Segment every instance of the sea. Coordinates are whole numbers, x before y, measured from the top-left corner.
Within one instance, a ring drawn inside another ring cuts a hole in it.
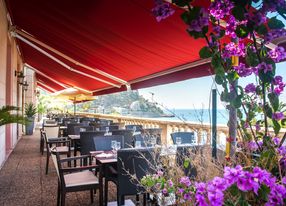
[[[212,110],[206,109],[174,109],[172,110],[165,110],[164,113],[168,115],[174,115],[174,117],[168,117],[170,116],[164,117],[157,117],[161,120],[180,121],[185,121],[199,123],[207,124],[211,124],[212,112]],[[227,125],[228,119],[228,111],[224,109],[218,109],[217,112],[217,124],[223,125]]]

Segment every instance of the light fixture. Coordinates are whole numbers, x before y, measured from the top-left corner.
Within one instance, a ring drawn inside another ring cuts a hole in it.
[[[36,96],[39,97],[40,95],[40,91],[38,90],[36,90]]]
[[[26,91],[28,90],[29,83],[28,85],[27,81],[26,81],[21,85],[23,86],[23,90]]]
[[[24,82],[24,77],[25,77],[22,71],[15,71],[15,75],[17,78],[18,85],[19,84],[21,84],[21,86]]]

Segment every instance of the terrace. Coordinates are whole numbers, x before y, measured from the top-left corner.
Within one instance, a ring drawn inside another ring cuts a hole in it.
[[[0,0],[0,124],[0,205],[155,205],[222,205],[232,201],[242,205],[270,205],[276,193],[281,204],[286,204],[286,170],[285,121],[285,103],[279,100],[286,84],[276,73],[274,66],[286,60],[286,37],[283,22],[274,17],[267,21],[267,16],[257,23],[254,17],[261,8],[254,8],[251,0],[246,10],[240,1],[229,1],[239,5],[222,5],[216,1],[192,1],[189,6],[187,1],[176,1],[171,5],[166,1],[157,1],[154,11],[154,0],[126,0],[122,1],[94,0],[79,1],[61,0],[40,1],[36,0]],[[212,124],[197,123],[84,112],[77,112],[74,106],[73,115],[57,114],[48,115],[41,121],[35,117],[36,111],[35,105],[39,105],[39,89],[53,97],[58,96],[74,104],[92,100],[97,96],[152,87],[211,75],[214,82],[222,87],[221,99],[226,102],[229,113],[228,126],[216,125],[216,90],[212,89]],[[226,7],[235,11],[218,20],[209,17],[209,5]],[[229,16],[237,20],[235,38],[218,31],[228,30]],[[237,86],[239,77],[254,75],[256,79],[245,87]],[[228,179],[224,177],[231,166],[241,176]],[[238,178],[249,178],[250,186],[239,185]],[[166,14],[160,10],[163,6],[172,17],[158,23]],[[270,179],[270,183],[254,174],[257,170]],[[285,19],[286,6],[280,2],[285,8],[279,14]],[[239,8],[245,12],[242,22]],[[244,29],[252,24],[243,25],[248,21],[256,26]],[[212,200],[212,195],[226,199]],[[272,29],[279,33],[268,36]],[[233,195],[229,188],[237,190],[237,194]],[[204,186],[200,188],[197,184],[198,180]],[[184,22],[180,19],[183,12]],[[209,185],[215,188],[212,192]]]

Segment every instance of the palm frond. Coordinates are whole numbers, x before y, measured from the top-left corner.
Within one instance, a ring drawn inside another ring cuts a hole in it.
[[[2,106],[4,107],[0,108],[0,126],[12,123],[27,124],[28,122],[27,118],[24,117],[20,115],[16,114],[11,114],[11,112],[20,110],[19,109],[19,107],[12,106],[6,105],[8,106]]]

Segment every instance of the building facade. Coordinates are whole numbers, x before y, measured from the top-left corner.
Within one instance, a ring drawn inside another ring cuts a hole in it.
[[[6,6],[4,0],[0,0],[0,107],[8,105],[18,106],[20,109],[19,114],[23,114],[24,102],[35,102],[35,75],[33,71],[28,69],[25,69],[23,59],[21,55],[21,51],[17,44],[15,40],[10,34],[9,30],[12,25],[11,20],[7,11]],[[24,132],[24,126],[15,124],[9,124],[11,125],[0,126],[0,168],[2,167],[5,161],[21,137]],[[17,75],[19,75],[19,72],[23,72],[25,76],[25,80],[29,84],[27,92],[23,90],[23,86],[19,84]]]

